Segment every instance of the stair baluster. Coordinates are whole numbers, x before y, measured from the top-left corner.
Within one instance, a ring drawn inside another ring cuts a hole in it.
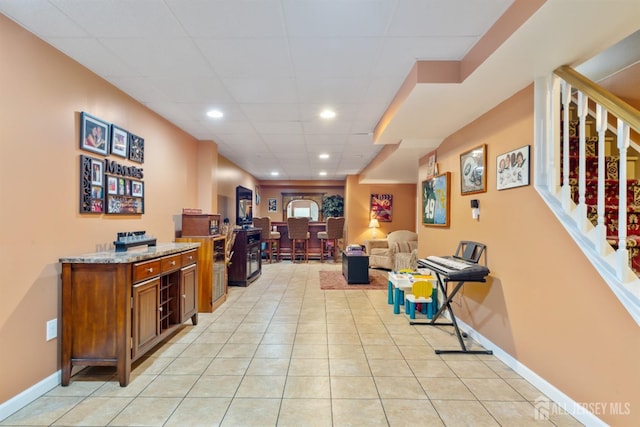
[[[627,246],[627,155],[627,151],[629,147],[629,126],[619,118],[617,120],[617,144],[619,152],[618,178],[619,184],[619,200],[618,223],[618,248],[617,252],[618,258],[618,276],[619,280],[624,281],[628,279],[624,265],[628,266],[629,262]]]
[[[595,242],[598,253],[602,256],[606,255],[607,250],[609,246],[607,242],[607,230],[605,224],[605,182],[606,178],[605,171],[605,165],[606,161],[605,156],[605,136],[607,128],[607,110],[597,103],[596,110],[596,126],[598,134],[598,161],[597,214],[596,237]]]

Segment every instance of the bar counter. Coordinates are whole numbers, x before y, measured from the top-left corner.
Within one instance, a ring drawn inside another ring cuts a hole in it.
[[[318,238],[318,232],[325,231],[326,229],[326,222],[309,222],[309,229],[310,236],[309,243],[309,257],[320,259],[321,253],[321,242]],[[291,245],[292,243],[288,236],[288,226],[287,222],[280,222],[272,221],[271,223],[272,227],[276,227],[281,236],[279,241],[281,257],[291,259]]]

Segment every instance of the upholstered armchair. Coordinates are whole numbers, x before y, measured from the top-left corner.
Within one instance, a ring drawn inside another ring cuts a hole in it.
[[[378,239],[368,240],[364,242],[367,255],[369,255],[369,266],[381,268],[389,270],[398,270],[406,268],[415,269],[417,266],[417,257],[418,237],[417,233],[406,230],[399,230],[389,233],[386,239]]]

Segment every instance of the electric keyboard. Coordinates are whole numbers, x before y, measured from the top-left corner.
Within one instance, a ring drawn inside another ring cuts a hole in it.
[[[428,256],[427,258],[422,258],[418,260],[418,266],[432,270],[444,276],[447,281],[479,281],[484,282],[486,277],[489,273],[489,269],[485,266],[466,261],[459,258],[449,257]]]

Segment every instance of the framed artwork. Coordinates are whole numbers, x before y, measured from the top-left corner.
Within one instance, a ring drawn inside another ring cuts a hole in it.
[[[91,179],[91,184],[98,186],[103,186],[104,178],[103,168],[103,164],[101,160],[97,159],[91,159],[91,172],[92,170]]]
[[[268,201],[268,212],[277,212],[277,199],[273,198],[269,198]]]
[[[427,154],[427,169],[426,178],[427,180],[437,175],[436,150],[433,151]]]
[[[370,205],[370,219],[376,219],[380,222],[392,222],[393,195],[389,194],[371,194]]]
[[[127,196],[115,195],[108,195],[106,203],[106,214],[144,214],[144,199]]]
[[[79,200],[80,198],[79,209],[79,213],[100,213],[104,212],[104,172],[102,160],[88,156],[80,155],[80,179]]]
[[[255,200],[256,206],[259,206],[261,201],[260,193],[260,189],[259,187],[255,187]]]
[[[486,144],[483,144],[468,151],[460,155],[461,187],[461,194],[463,195],[479,193],[487,191],[486,182]]]
[[[111,154],[126,158],[128,157],[128,132],[112,124],[111,129],[111,146],[110,150]]]
[[[530,183],[530,144],[529,145],[501,154],[496,157],[496,186],[497,190],[501,190],[529,185]]]
[[[422,223],[426,226],[431,226],[448,227],[450,220],[450,207],[451,175],[449,171],[445,173],[422,182]]]
[[[144,163],[144,139],[136,135],[129,134],[129,160],[134,161],[140,163]]]
[[[144,183],[140,181],[131,180],[131,195],[135,197],[143,197],[144,191]]]
[[[110,194],[117,194],[118,192],[118,180],[116,177],[112,176],[108,176],[107,179],[107,193]]]
[[[107,142],[109,139],[109,131],[110,127],[108,123],[101,120],[85,112],[81,112],[81,119],[80,144],[81,149],[106,156],[108,153],[108,147]]]

